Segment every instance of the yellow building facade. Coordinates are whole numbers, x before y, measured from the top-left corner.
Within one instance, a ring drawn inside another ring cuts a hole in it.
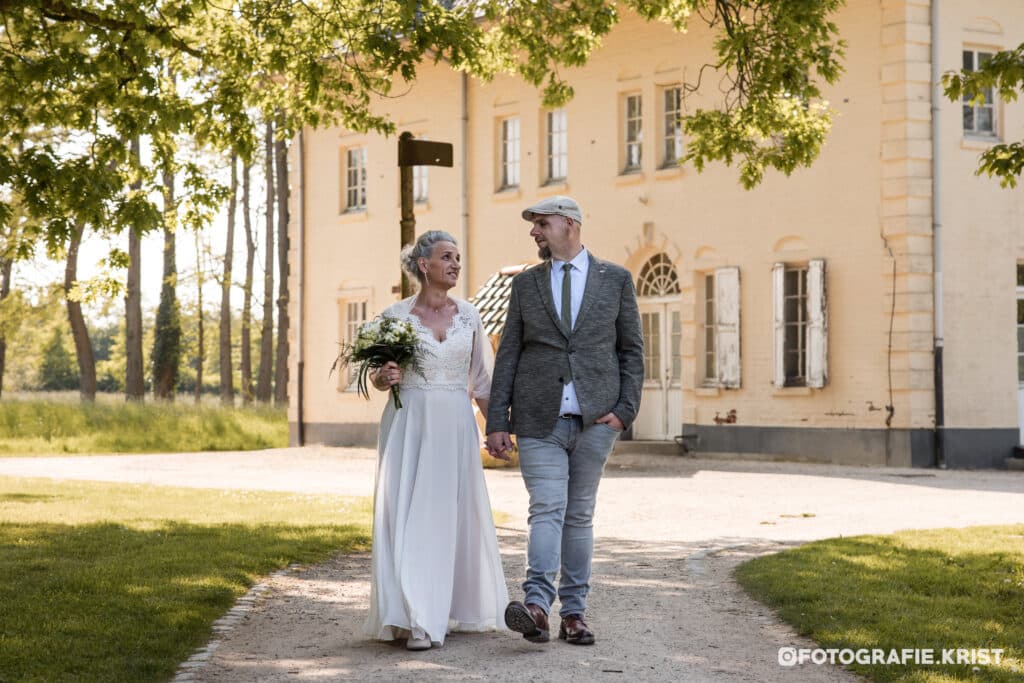
[[[444,228],[459,239],[465,265],[458,295],[468,299],[495,271],[537,259],[521,209],[549,194],[569,194],[582,204],[584,245],[597,256],[626,265],[636,278],[647,347],[645,390],[633,439],[684,440],[697,452],[896,466],[1000,467],[1019,442],[1024,415],[1024,194],[974,175],[978,155],[992,143],[1024,138],[1024,105],[993,103],[976,108],[934,97],[933,77],[1024,42],[1024,6],[1014,0],[911,2],[851,0],[836,19],[848,45],[844,76],[823,93],[836,113],[833,128],[816,164],[787,178],[771,172],[755,190],[743,191],[736,170],[717,165],[700,174],[676,163],[685,143],[675,123],[679,113],[710,101],[678,94],[711,54],[711,35],[701,27],[684,36],[627,15],[584,67],[564,73],[577,94],[562,110],[547,110],[536,90],[511,77],[483,84],[439,65],[423,67],[415,84],[376,104],[405,132],[454,145],[454,166],[415,169],[417,231]],[[339,342],[398,298],[399,206],[398,139],[329,128],[305,131],[292,148],[290,271],[291,356],[289,394],[293,443],[374,444],[383,395],[366,402],[350,388],[345,373],[329,373]]]

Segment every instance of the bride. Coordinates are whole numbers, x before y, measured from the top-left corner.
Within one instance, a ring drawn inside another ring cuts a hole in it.
[[[373,571],[369,616],[363,629],[373,638],[391,640],[406,635],[409,650],[423,650],[444,642],[447,632],[496,630],[503,627],[502,617],[508,596],[480,458],[480,441],[470,401],[471,396],[486,415],[492,361],[489,344],[478,313],[470,303],[447,296],[456,283],[462,265],[454,237],[443,231],[428,231],[402,252],[402,267],[420,282],[420,293],[388,307],[384,315],[413,321],[423,350],[420,373],[389,363],[371,376],[372,384],[383,392],[398,383],[403,407],[397,411],[389,399],[381,419],[373,530]]]

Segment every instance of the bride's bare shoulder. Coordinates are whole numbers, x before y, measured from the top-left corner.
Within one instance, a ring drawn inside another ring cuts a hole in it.
[[[410,313],[415,297],[413,296],[393,303],[383,310],[381,316],[397,317],[407,316]]]

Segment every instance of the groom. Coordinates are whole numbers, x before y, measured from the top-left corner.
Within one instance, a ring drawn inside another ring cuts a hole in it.
[[[644,371],[642,333],[633,282],[627,269],[593,257],[581,243],[582,212],[575,200],[555,195],[527,208],[521,215],[532,224],[531,233],[545,262],[514,277],[504,331],[496,357],[486,426],[488,451],[497,456],[512,448],[510,433],[517,434],[521,472],[530,497],[528,559],[524,602],[510,602],[505,613],[506,624],[532,642],[549,641],[548,613],[556,596],[555,579],[560,572],[557,594],[561,604],[559,638],[573,644],[590,645],[596,638],[584,620],[593,552],[592,520],[599,481],[606,461],[619,434],[633,421],[639,408]]]

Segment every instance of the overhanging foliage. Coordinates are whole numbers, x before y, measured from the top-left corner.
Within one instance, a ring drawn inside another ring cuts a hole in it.
[[[831,82],[839,77],[844,46],[830,18],[842,0],[628,0],[621,5],[604,0],[475,0],[471,3],[430,0],[118,0],[0,0],[0,118],[6,134],[0,149],[0,223],[11,233],[15,205],[20,206],[19,228],[32,244],[44,240],[52,254],[59,251],[76,221],[114,234],[128,228],[145,232],[160,226],[161,213],[151,200],[161,169],[175,168],[173,136],[184,134],[218,150],[232,149],[249,161],[257,148],[252,120],[254,113],[286,112],[280,134],[288,137],[301,127],[340,124],[354,130],[394,131],[392,122],[370,110],[371,97],[389,94],[393,80],[414,81],[420,64],[442,61],[482,79],[510,72],[543,89],[546,105],[558,105],[573,95],[558,69],[582,65],[626,9],[684,32],[697,19],[716,32],[715,53],[700,74],[725,93],[712,109],[694,111],[684,123],[690,138],[687,159],[700,168],[713,161],[739,163],[744,186],[755,186],[769,167],[788,173],[815,160],[830,125],[830,110],[819,102],[818,81]],[[196,207],[217,205],[224,192],[195,165],[185,163],[178,169]],[[129,153],[130,141],[140,135],[150,141],[155,163],[144,166]],[[199,210],[194,220],[208,220],[210,212]],[[688,84],[687,92],[697,92],[701,82]]]

